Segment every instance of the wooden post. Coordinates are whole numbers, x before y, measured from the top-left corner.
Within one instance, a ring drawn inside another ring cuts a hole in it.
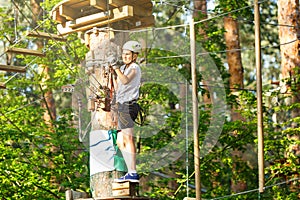
[[[259,185],[259,191],[261,194],[264,190],[264,145],[263,124],[263,120],[262,99],[262,87],[261,66],[261,46],[260,25],[260,18],[259,5],[258,0],[255,0],[254,6],[255,24],[255,43],[256,63],[256,67],[257,93],[257,119],[258,117],[257,125],[258,147],[258,163]]]
[[[193,18],[190,22],[190,39],[191,59],[191,63],[192,83],[192,90],[193,110],[193,123],[194,143],[194,158],[195,176],[196,194],[196,198],[197,200],[201,200],[201,196],[200,175],[200,151],[199,147],[198,126],[198,97],[197,86],[196,65],[196,54],[195,33],[194,24],[194,20]]]

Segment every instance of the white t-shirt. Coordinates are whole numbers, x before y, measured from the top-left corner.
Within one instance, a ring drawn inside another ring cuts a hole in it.
[[[133,100],[138,99],[139,95],[139,91],[141,78],[141,70],[139,65],[135,63],[131,63],[125,70],[126,65],[121,66],[120,69],[123,74],[127,76],[131,71],[133,69],[137,70],[136,71],[135,77],[128,83],[125,86],[118,78],[117,82],[118,86],[116,96],[116,102],[121,103],[127,102]]]

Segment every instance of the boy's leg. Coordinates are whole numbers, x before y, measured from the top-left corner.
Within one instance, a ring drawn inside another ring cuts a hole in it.
[[[126,129],[122,129],[121,132],[118,133],[118,140],[117,138],[118,145],[123,155],[125,162],[127,166],[129,174],[130,173],[136,173],[136,149],[134,141],[133,130],[133,128],[128,128]]]

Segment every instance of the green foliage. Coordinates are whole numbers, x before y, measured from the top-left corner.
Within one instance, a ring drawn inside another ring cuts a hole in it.
[[[65,199],[65,189],[70,189],[88,191],[89,182],[88,153],[84,148],[83,144],[78,141],[78,132],[74,123],[73,114],[69,107],[70,103],[66,104],[60,103],[66,101],[60,91],[61,86],[75,81],[79,61],[84,58],[86,50],[75,35],[67,37],[69,42],[65,43],[49,40],[42,41],[43,49],[47,56],[43,58],[19,55],[14,59],[12,64],[26,66],[27,70],[27,74],[15,74],[9,73],[1,75],[1,83],[9,79],[6,85],[7,89],[0,91],[1,106],[0,107],[0,122],[1,138],[0,147],[1,151],[0,156],[0,175],[1,179],[0,190],[0,196],[5,199]],[[14,19],[7,17],[11,10],[1,10],[1,18],[5,19],[1,29],[1,40],[6,43],[11,43],[11,38],[20,37],[27,28],[28,24],[19,23],[17,29],[13,28]],[[50,122],[46,122],[42,119],[45,112],[41,105],[47,97],[45,94],[47,90],[52,90],[56,101],[56,106],[59,117]],[[42,83],[42,74],[38,70],[38,66],[46,66],[50,68],[51,79]],[[36,42],[42,42],[33,38],[26,40],[22,40],[14,46],[26,48]],[[45,31],[56,32],[53,28],[53,22],[48,21],[43,24]],[[26,5],[17,4],[23,9],[25,15],[31,16],[26,10]]]
[[[3,82],[9,79],[6,90],[0,90],[0,180],[0,196],[6,199],[64,199],[64,191],[69,188],[89,191],[88,153],[78,141],[78,134],[72,110],[66,105],[70,105],[70,96],[60,93],[61,86],[74,83],[79,72],[79,65],[87,50],[81,43],[76,34],[68,35],[66,43],[49,40],[42,41],[42,50],[46,52],[46,58],[37,58],[29,56],[18,56],[13,64],[26,65],[28,70],[26,74],[1,74],[0,81]],[[256,93],[245,90],[237,94],[227,94],[227,104],[240,110],[241,120],[231,121],[229,116],[225,122],[217,143],[207,155],[201,158],[200,165],[202,189],[202,198],[207,199],[229,196],[223,199],[258,199],[257,150],[257,128]],[[299,130],[298,126],[300,118],[292,115],[300,108],[299,103],[289,103],[292,96],[284,96],[276,91],[269,96],[264,94],[265,103],[263,108],[264,124],[266,169],[265,167],[266,191],[260,196],[265,199],[296,199],[299,192],[299,180],[292,180],[299,175],[299,153],[297,153]],[[138,127],[137,131],[140,135],[144,134],[141,130],[148,132],[155,130],[155,136],[139,138],[139,157],[147,161],[149,153],[167,146],[177,135],[193,123],[189,118],[185,127],[181,126],[186,114],[175,107],[182,100],[164,83],[148,83],[142,85],[140,102],[147,115],[147,125],[155,125],[148,130],[144,127]],[[168,149],[186,148],[186,153],[179,159],[163,167],[144,174],[147,181],[148,190],[141,194],[158,199],[183,199],[188,192],[190,196],[195,196],[194,181],[193,140],[188,140],[188,146],[179,142]],[[197,25],[197,30],[205,30],[205,34],[197,32],[197,41],[201,46],[198,53],[221,51],[225,49],[223,38],[224,30],[219,20],[215,19]],[[178,55],[168,50],[152,49],[147,54],[148,63],[157,63],[156,57],[167,57],[158,62],[161,68],[174,70],[184,77],[187,83],[191,83],[190,66],[188,59],[171,57]],[[176,6],[159,5],[154,8],[157,13],[157,25],[171,25],[181,23],[185,9],[177,9],[191,6],[188,2],[178,1]],[[14,30],[12,10],[0,8],[1,28],[0,40],[6,44],[21,36],[24,30],[28,29],[28,24],[23,23]],[[47,90],[53,90],[59,117],[46,123],[42,117],[46,110],[40,106]],[[201,146],[213,115],[211,106],[200,104],[199,109],[199,125],[198,130]],[[215,11],[222,13],[231,11],[248,5],[246,1],[220,1]],[[226,85],[229,75],[223,61],[224,55],[209,54],[220,73]],[[253,44],[253,23],[241,25],[243,44]],[[232,15],[237,20],[253,20],[252,10],[248,9]],[[274,9],[266,9],[267,5],[274,6],[274,1],[264,4],[262,12],[263,19],[274,18]],[[43,76],[37,69],[42,65],[50,67],[50,79],[42,83]],[[47,20],[43,23],[37,22],[45,31],[56,32],[54,22]],[[198,71],[198,93],[205,94],[205,89],[201,84],[205,72]],[[151,77],[163,80],[173,71],[166,70],[161,74],[149,73]],[[263,39],[272,43],[276,37],[276,33],[264,31]],[[39,41],[32,38],[18,43],[17,47],[27,47]],[[241,191],[246,193],[232,196],[235,192],[232,188],[235,184],[246,185]],[[298,92],[298,78],[285,81],[292,86],[292,92]],[[48,11],[60,1],[44,1],[43,5]],[[250,86],[255,80],[247,68],[246,83]],[[165,41],[173,34],[167,34],[161,39],[157,33],[157,40]],[[188,44],[177,48],[182,48],[182,52],[188,52]],[[271,71],[271,78],[277,76],[278,70]],[[206,56],[198,56],[198,60],[206,60]],[[167,159],[159,155],[156,161]],[[191,113],[190,103],[185,111]],[[145,164],[137,167],[144,168],[150,167]],[[264,26],[265,30],[270,30],[270,26]],[[190,128],[187,133],[193,134]],[[279,63],[274,60],[274,66]],[[18,35],[14,35],[16,30]]]
[[[6,94],[6,98],[1,98],[7,107],[1,107],[0,127],[2,139],[0,145],[1,151],[0,174],[2,182],[1,185],[0,195],[8,199],[59,199],[64,197],[64,190],[68,188],[76,188],[86,189],[88,184],[86,176],[88,174],[87,161],[87,153],[82,148],[81,144],[78,142],[76,129],[70,127],[70,123],[72,119],[71,112],[67,110],[63,113],[58,121],[55,121],[52,129],[42,120],[41,115],[44,111],[38,106],[38,102],[22,108],[23,103],[29,103],[25,96],[20,96],[16,90],[10,90],[9,94]],[[7,96],[16,96],[18,97],[8,100]]]

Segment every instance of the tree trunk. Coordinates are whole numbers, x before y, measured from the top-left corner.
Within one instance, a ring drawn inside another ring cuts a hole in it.
[[[300,103],[300,87],[299,82],[295,82],[298,80],[300,63],[300,19],[299,0],[278,0],[278,23],[284,25],[289,25],[287,26],[279,26],[279,33],[281,56],[281,60],[282,78],[289,80],[294,89],[291,95],[291,103]],[[285,154],[290,155],[300,156],[300,145],[292,145],[289,147],[290,151]],[[291,118],[295,118],[300,116],[300,109],[298,108],[293,109],[291,114]],[[298,140],[300,139],[300,135],[287,136],[291,139]],[[286,177],[287,179],[294,178],[299,178],[299,174],[295,173],[293,177]],[[296,128],[300,125],[293,122],[292,127]],[[297,186],[292,184],[290,189],[295,190]],[[286,86],[290,86],[289,84]]]
[[[46,85],[42,84],[45,82],[50,79],[50,69],[48,66],[44,65],[39,65],[39,74],[43,77],[42,80],[41,87],[44,97],[44,101],[42,101],[42,106],[46,111],[43,115],[44,120],[51,126],[50,121],[54,119],[56,119],[56,108],[52,90],[48,89]],[[44,0],[31,0],[30,5],[31,5],[32,13],[32,27],[36,27],[37,25],[37,21],[42,19],[43,15],[43,11],[40,5],[43,1]],[[41,40],[37,40],[36,44],[39,50],[43,48],[43,44]]]
[[[110,56],[119,57],[121,54],[121,47],[127,39],[127,33],[118,33],[114,34],[113,32],[105,30],[106,31],[95,31],[89,34],[86,34],[85,41],[90,51],[86,54],[86,71],[89,76],[89,80],[90,86],[87,90],[87,96],[94,96],[98,92],[100,88],[107,87],[112,90],[111,80],[106,65],[107,57]],[[98,171],[91,171],[90,181],[90,185],[93,197],[107,197],[112,196],[112,184],[115,179],[124,174],[122,172],[114,171],[109,171],[105,169],[97,169]],[[90,106],[89,107],[92,115],[91,120],[92,127],[90,131],[104,131],[104,132],[117,127],[117,115],[114,109],[112,107],[109,112],[105,107],[105,103],[99,104],[100,108],[93,101],[89,101]],[[90,149],[90,169],[98,168],[102,165],[103,161],[95,154],[94,150]],[[89,140],[92,140],[91,135]]]
[[[300,72],[295,68],[300,66],[300,40],[299,42],[300,34],[300,29],[299,24],[300,26],[299,7],[299,0],[278,0],[278,23],[284,25],[289,25],[287,26],[279,26],[279,37],[281,46],[280,47],[281,52],[281,56],[282,78],[292,78]]]
[[[244,80],[243,73],[243,68],[242,64],[241,53],[240,51],[236,51],[236,49],[240,49],[239,29],[239,25],[237,20],[236,20],[230,16],[226,17],[224,17],[224,27],[226,32],[224,34],[226,45],[226,50],[227,62],[229,67],[230,79],[229,77],[230,88],[237,88],[236,90],[231,90],[234,92],[239,90],[238,88],[243,88],[243,78]],[[241,119],[241,115],[240,114],[236,112],[236,108],[232,108],[231,113],[231,119],[232,121]]]
[[[239,26],[238,21],[233,18],[231,15],[224,17],[223,22],[224,20],[224,27],[225,31],[224,36],[226,44],[226,51],[227,61],[229,68],[230,77],[229,80],[229,84],[232,92],[240,91],[239,88],[244,88],[243,79],[244,79],[243,74],[243,68],[241,55],[241,51],[237,51],[236,49],[240,49]],[[233,174],[231,178],[231,190],[234,192],[239,192],[245,190],[247,186],[246,181],[240,180],[239,181],[235,180],[239,177],[240,172],[237,167],[237,163],[242,161],[238,159],[243,158],[243,153],[233,148],[232,154],[231,154],[234,160],[233,167]],[[235,111],[240,109],[233,107],[231,109],[231,120],[234,121],[239,120],[243,120],[239,112]]]
[[[226,52],[227,60],[227,62],[229,66],[230,80],[229,79],[230,84],[230,88],[243,88],[243,69],[241,57],[241,53],[240,51],[236,51],[236,49],[240,49],[239,30],[239,26],[237,20],[234,19],[230,16],[226,17],[224,17],[224,27],[226,31],[224,35],[225,37],[227,54]]]

